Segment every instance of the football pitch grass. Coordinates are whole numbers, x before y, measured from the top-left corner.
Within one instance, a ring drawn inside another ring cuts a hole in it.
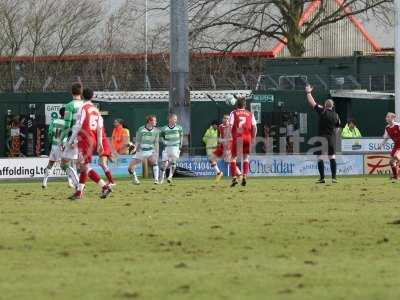
[[[42,191],[38,182],[6,182],[0,184],[0,267],[0,299],[257,299],[400,299],[400,186],[382,177],[342,178],[338,185],[315,185],[312,178],[284,179],[280,178],[250,179],[248,187],[229,189],[229,181],[223,181],[216,187],[211,180],[198,179],[178,180],[173,185],[153,186],[150,181],[135,187],[127,181],[121,181],[109,199],[99,200],[97,187],[92,184],[88,186],[85,200],[75,203],[65,200],[71,193],[65,182],[50,182],[48,190]]]

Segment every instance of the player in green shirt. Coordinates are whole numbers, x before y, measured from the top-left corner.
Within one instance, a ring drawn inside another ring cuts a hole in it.
[[[74,97],[74,99],[67,104],[65,108],[66,108],[65,117],[66,124],[67,128],[68,128],[72,129],[76,122],[76,117],[78,113],[80,108],[82,107],[84,102],[79,98]]]
[[[51,123],[48,130],[48,139],[51,144],[51,149],[49,157],[49,162],[45,170],[45,175],[42,184],[42,188],[47,188],[47,182],[51,171],[55,163],[61,161],[62,146],[66,137],[66,123],[64,119],[65,112],[65,108],[63,106],[59,111],[60,118],[54,119]]]
[[[75,188],[79,185],[79,178],[76,171],[71,164],[75,164],[78,158],[78,154],[77,139],[73,140],[74,141],[68,140],[64,145],[64,149],[62,155],[61,168],[67,173],[69,180],[71,180]],[[69,137],[76,122],[76,118],[78,113],[80,109],[83,105],[82,94],[82,83],[74,83],[71,89],[73,100],[69,102],[66,106],[64,119],[66,123],[66,127],[68,131],[68,135]]]
[[[161,140],[164,146],[164,149],[162,153],[162,172],[161,179],[160,183],[162,184],[165,178],[167,168],[170,167],[169,174],[167,181],[168,183],[172,183],[172,180],[176,167],[177,160],[179,159],[182,146],[183,142],[183,130],[182,126],[178,125],[177,122],[178,119],[176,114],[170,114],[168,118],[168,125],[162,127],[160,135]]]
[[[157,124],[157,120],[155,116],[148,116],[146,119],[146,124],[138,129],[136,136],[136,147],[137,151],[132,161],[129,166],[128,171],[131,175],[133,179],[133,183],[138,185],[140,183],[137,177],[135,169],[138,164],[146,160],[148,161],[153,170],[154,182],[155,184],[159,184],[158,178],[159,174],[158,160],[159,152],[159,130],[156,126]]]

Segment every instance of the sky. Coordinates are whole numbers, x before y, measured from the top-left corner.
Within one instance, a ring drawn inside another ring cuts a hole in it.
[[[393,27],[385,26],[384,26],[380,24],[376,24],[376,22],[371,21],[369,22],[365,22],[364,24],[367,30],[371,35],[378,43],[381,47],[386,48],[394,48],[394,35],[395,35]]]
[[[112,7],[116,7],[120,4],[124,2],[124,0],[107,0],[109,5]],[[134,1],[136,0],[132,0]]]
[[[386,48],[394,48],[394,28],[378,24],[372,20],[364,20],[364,24],[367,30],[371,35],[378,43],[381,47]],[[126,0],[107,0],[111,8],[117,7]],[[129,1],[143,3],[144,0],[131,0]],[[147,0],[150,1],[158,1],[156,0]],[[149,17],[151,21],[151,14]]]

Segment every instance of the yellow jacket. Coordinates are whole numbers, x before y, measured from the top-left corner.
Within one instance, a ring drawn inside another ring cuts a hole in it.
[[[211,128],[208,128],[203,137],[203,141],[206,146],[207,149],[212,149],[217,147],[218,143],[218,130],[213,128],[214,127],[209,127]]]
[[[342,138],[358,138],[362,137],[361,133],[357,127],[355,127],[352,129],[351,130],[347,123],[342,132]]]

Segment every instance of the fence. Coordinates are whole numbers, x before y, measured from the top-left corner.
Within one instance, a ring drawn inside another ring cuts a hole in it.
[[[87,59],[61,60],[14,61],[7,63],[0,63],[0,72],[2,76],[0,80],[0,91],[7,92],[34,92],[65,91],[70,89],[70,82],[80,81],[98,91],[134,91],[151,90],[156,91],[169,89],[169,57],[161,57],[149,58],[147,68],[148,77],[145,78],[145,65],[144,60],[131,58],[123,58],[110,56],[103,59]],[[234,58],[221,56],[222,57],[199,58],[191,57],[190,88],[194,90],[237,89],[254,89],[257,84],[257,80],[263,69],[263,58],[257,57]]]
[[[256,87],[256,90],[267,90],[271,89],[276,90],[304,90],[305,84],[309,83],[319,90],[329,91],[330,90],[359,90],[361,89],[373,92],[375,91],[380,92],[394,92],[394,74],[389,73],[387,74],[365,74],[358,76],[350,75],[330,75],[324,76],[317,74],[311,74],[305,75],[301,74],[295,75],[287,75],[280,73],[270,74],[260,76],[259,81]]]

